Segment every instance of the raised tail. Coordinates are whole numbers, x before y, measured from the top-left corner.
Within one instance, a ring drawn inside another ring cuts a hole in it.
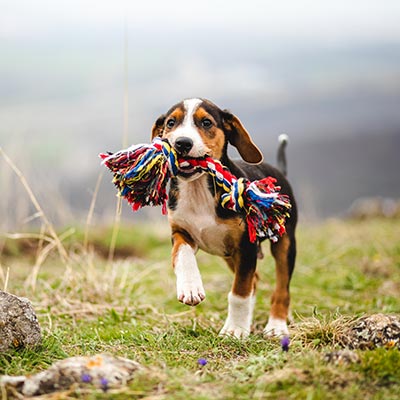
[[[278,168],[286,177],[287,175],[287,167],[286,154],[285,150],[288,143],[289,139],[288,135],[284,134],[280,134],[278,138],[279,144],[277,155],[277,160]]]

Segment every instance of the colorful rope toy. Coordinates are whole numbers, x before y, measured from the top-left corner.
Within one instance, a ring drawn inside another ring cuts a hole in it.
[[[219,161],[207,156],[200,158],[179,158],[176,152],[166,139],[155,138],[151,144],[143,144],[135,145],[115,153],[101,153],[99,156],[114,175],[113,182],[118,190],[118,194],[129,202],[135,211],[146,205],[162,205],[162,211],[165,215],[167,208],[167,186],[169,179],[190,171],[202,171],[211,175],[217,185],[224,190],[220,200],[222,207],[239,213],[246,220],[250,241],[255,243],[256,239],[268,238],[275,243],[285,232],[285,222],[291,208],[288,196],[279,193],[281,187],[275,186],[276,178],[269,177],[252,182],[244,178],[237,178]]]

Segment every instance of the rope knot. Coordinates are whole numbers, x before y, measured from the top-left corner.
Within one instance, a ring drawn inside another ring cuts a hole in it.
[[[153,144],[155,148],[162,152],[167,162],[171,176],[171,177],[175,177],[177,176],[179,171],[178,170],[179,166],[178,161],[177,154],[175,150],[170,144],[167,140],[162,140],[161,138],[157,137],[153,140]]]
[[[224,208],[229,209],[236,212],[241,213],[245,212],[245,198],[244,196],[246,192],[247,188],[249,184],[248,179],[240,178],[232,181],[230,189],[227,193],[223,193],[221,197],[221,204]]]

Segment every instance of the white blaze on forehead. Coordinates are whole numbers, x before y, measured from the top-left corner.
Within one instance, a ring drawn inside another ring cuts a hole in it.
[[[194,99],[190,99],[184,100],[184,105],[186,113],[185,114],[185,119],[183,123],[183,125],[189,124],[194,125],[194,121],[193,116],[194,113],[198,107],[202,102],[202,100],[197,98],[192,98]]]
[[[207,150],[197,129],[194,122],[194,114],[199,106],[203,101],[197,98],[185,100],[183,103],[185,111],[185,116],[182,124],[178,126],[176,130],[173,131],[170,137],[171,144],[174,145],[175,141],[178,137],[187,137],[193,139],[193,147],[188,155],[192,157],[201,157],[206,154]]]

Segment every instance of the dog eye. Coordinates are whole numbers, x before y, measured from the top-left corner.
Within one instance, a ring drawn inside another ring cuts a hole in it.
[[[175,119],[172,118],[170,119],[166,122],[166,126],[169,128],[173,128],[175,125]]]
[[[208,129],[206,128],[210,128],[212,125],[212,121],[210,119],[206,118],[204,118],[201,122],[202,127]]]

